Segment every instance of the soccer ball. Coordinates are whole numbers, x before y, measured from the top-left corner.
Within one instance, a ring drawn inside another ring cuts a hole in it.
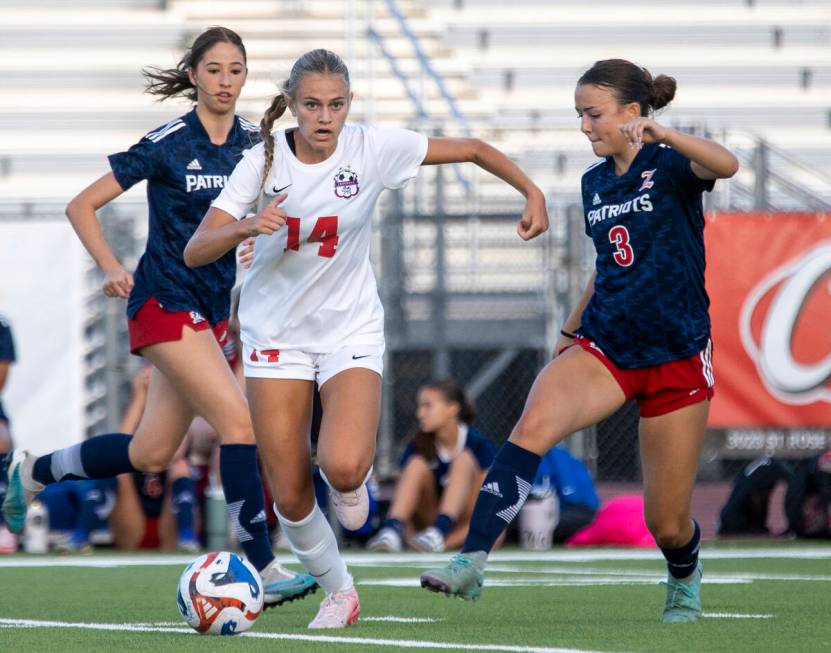
[[[185,621],[198,632],[221,635],[233,635],[249,630],[263,609],[263,587],[259,574],[250,563],[234,553],[226,552],[212,552],[199,557],[186,567],[179,580],[177,599],[179,610]]]

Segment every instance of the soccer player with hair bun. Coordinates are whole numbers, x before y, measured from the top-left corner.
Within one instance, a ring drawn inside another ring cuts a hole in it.
[[[245,150],[259,143],[258,127],[235,115],[235,107],[247,75],[246,51],[240,36],[225,27],[211,27],[199,35],[173,70],[146,69],[147,91],[164,99],[181,96],[196,103],[194,110],[152,131],[128,150],[109,156],[110,170],[71,200],[65,211],[80,240],[106,276],[102,287],[106,296],[126,299],[130,350],[153,364],[146,407],[134,435],[115,433],[102,435],[38,458],[17,450],[9,468],[9,489],[2,507],[11,530],[21,532],[28,504],[45,485],[67,479],[102,479],[129,472],[159,472],[169,465],[196,414],[205,418],[221,437],[220,476],[239,543],[263,578],[265,605],[275,605],[304,596],[316,588],[314,578],[285,569],[274,558],[269,540],[254,436],[246,399],[223,353],[230,308],[230,292],[237,274],[234,252],[195,272],[185,265],[182,254],[185,244]],[[149,227],[147,247],[133,276],[123,268],[103,236],[95,213],[141,180],[147,180]]]
[[[319,384],[323,412],[316,459],[325,477],[338,518],[347,529],[360,528],[368,517],[368,499],[365,481],[371,470],[379,421],[385,321],[370,260],[371,224],[377,198],[384,189],[403,188],[422,165],[471,161],[505,181],[525,196],[525,207],[518,225],[519,236],[528,241],[549,227],[544,195],[504,154],[474,138],[429,138],[406,129],[380,128],[346,123],[352,99],[348,69],[339,56],[322,48],[301,55],[262,120],[263,143],[247,152],[185,249],[185,261],[193,267],[209,264],[251,236],[256,236],[253,261],[242,288],[239,313],[247,391],[257,440],[272,486],[278,518],[295,554],[328,594],[310,628],[338,628],[356,622],[360,611],[358,596],[328,522],[314,502],[309,437],[313,383]],[[297,127],[272,132],[272,125],[287,109],[297,118]],[[256,205],[256,214],[246,218],[250,205]]]
[[[445,567],[426,571],[420,583],[429,590],[474,599],[481,595],[486,559],[496,539],[517,514],[528,496],[541,455],[568,435],[608,417],[630,399],[638,400],[641,418],[639,427],[646,521],[668,564],[667,598],[661,621],[668,623],[697,621],[701,614],[700,588],[702,568],[699,562],[700,528],[691,515],[691,498],[714,385],[708,299],[704,283],[704,254],[702,192],[712,190],[716,179],[732,177],[739,167],[736,157],[717,143],[668,128],[652,118],[653,112],[667,105],[675,96],[676,80],[663,74],[653,78],[647,70],[627,61],[615,59],[596,62],[576,83],[575,104],[581,127],[599,160],[587,169],[581,180],[586,231],[596,248],[595,270],[579,302],[563,325],[553,360],[538,374],[518,423],[498,453],[482,487],[499,488],[500,492],[480,492],[463,550]]]

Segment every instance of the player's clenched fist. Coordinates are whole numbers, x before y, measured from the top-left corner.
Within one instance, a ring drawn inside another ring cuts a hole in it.
[[[650,118],[645,117],[641,117],[618,126],[620,130],[623,134],[630,146],[640,150],[644,144],[658,142],[662,142],[667,138],[668,129]]]
[[[525,241],[532,239],[548,230],[549,226],[549,221],[545,198],[543,194],[537,190],[536,192],[529,194],[523,214],[517,226],[517,233]]]
[[[133,287],[134,283],[132,275],[124,270],[120,266],[119,268],[111,270],[105,272],[105,278],[102,287],[104,294],[108,297],[128,298]]]
[[[245,219],[248,236],[268,235],[272,234],[285,224],[288,216],[285,210],[278,206],[289,196],[285,193],[277,196],[267,205],[260,210],[255,216]]]

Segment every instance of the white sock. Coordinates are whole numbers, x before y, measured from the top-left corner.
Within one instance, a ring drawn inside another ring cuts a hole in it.
[[[353,580],[338,549],[336,538],[330,525],[317,504],[309,515],[297,522],[290,521],[280,514],[275,503],[274,510],[280,524],[291,546],[292,550],[307,572],[312,575],[327,594],[344,591],[351,591],[354,587]]]

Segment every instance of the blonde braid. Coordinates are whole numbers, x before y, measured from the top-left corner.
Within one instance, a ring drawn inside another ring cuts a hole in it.
[[[263,140],[264,146],[265,163],[260,188],[262,194],[266,180],[272,166],[274,151],[274,139],[271,132],[274,122],[282,116],[287,107],[287,102],[284,94],[280,93],[273,100],[260,123],[260,133]]]

